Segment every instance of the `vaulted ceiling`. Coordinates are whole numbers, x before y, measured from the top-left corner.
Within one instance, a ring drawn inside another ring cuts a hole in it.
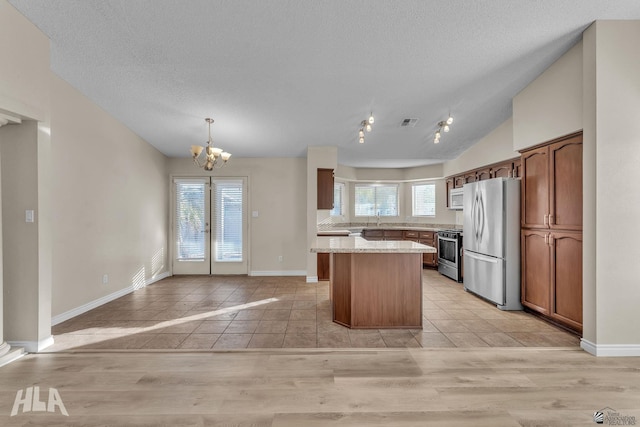
[[[308,145],[337,145],[339,164],[360,167],[405,167],[439,163],[456,157],[511,116],[511,99],[581,38],[581,33],[596,19],[640,19],[640,1],[636,0],[279,0],[57,0],[8,0],[51,39],[51,70],[165,154],[172,157],[188,157],[191,144],[204,144],[208,136],[204,117],[213,117],[212,135],[216,144],[238,157],[304,157]],[[455,118],[449,133],[443,135],[439,144],[432,143],[437,122],[450,114]],[[358,126],[372,111],[376,121],[364,144],[358,144]],[[406,118],[418,119],[413,128],[400,126]]]

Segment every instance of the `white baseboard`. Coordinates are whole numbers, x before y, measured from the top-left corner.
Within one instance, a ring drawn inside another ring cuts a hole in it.
[[[307,276],[306,281],[308,283],[318,283],[319,279],[318,280],[318,276]]]
[[[138,285],[131,285],[127,287],[102,297],[60,314],[52,317],[52,326],[56,325],[79,315],[98,307],[132,292],[141,287]],[[165,272],[146,280],[143,287],[144,287],[170,276],[170,272]]]
[[[38,341],[6,341],[12,347],[19,347],[23,348],[27,352],[32,353],[36,353],[41,351],[50,346],[53,345],[54,341],[53,335]]]
[[[0,367],[10,363],[22,357],[26,354],[23,348],[19,347],[15,348],[11,347],[8,352],[0,356]]]
[[[306,276],[306,270],[286,270],[284,271],[250,271],[249,276]]]
[[[582,349],[595,356],[600,357],[636,357],[640,356],[640,345],[636,344],[595,344],[583,338],[580,345]]]

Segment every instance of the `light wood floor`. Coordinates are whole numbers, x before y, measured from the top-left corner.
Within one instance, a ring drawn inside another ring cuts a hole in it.
[[[211,351],[107,351],[33,354],[0,368],[0,425],[123,426],[303,426],[592,426],[594,412],[603,409],[640,421],[640,358],[596,358],[576,348],[529,348],[439,349],[404,348],[400,349],[327,349]],[[49,387],[57,390],[69,416],[62,416],[58,407],[55,412],[20,412],[10,417],[17,391],[36,385],[41,388],[41,401],[45,402]]]
[[[640,419],[640,358],[596,358],[579,349],[578,338],[522,312],[504,312],[464,291],[462,286],[427,269],[424,273],[424,326],[422,330],[395,330],[351,331],[330,322],[327,283],[308,284],[301,278],[174,277],[157,283],[55,327],[55,347],[48,353],[33,354],[0,368],[0,426],[26,425],[97,426],[400,426],[592,426],[594,411]],[[10,417],[17,395],[34,386],[41,388],[39,401],[47,403],[49,390],[56,389],[69,415],[64,417],[57,406],[54,412],[20,410]]]
[[[384,348],[415,347],[431,348],[454,347],[540,347],[579,346],[579,338],[524,312],[505,312],[463,290],[464,286],[426,268],[423,272],[423,328],[410,330],[352,330],[331,322],[328,282],[306,283],[303,277],[174,276],[132,293],[54,327],[55,344],[46,351],[59,351],[89,349],[204,349],[277,348]]]

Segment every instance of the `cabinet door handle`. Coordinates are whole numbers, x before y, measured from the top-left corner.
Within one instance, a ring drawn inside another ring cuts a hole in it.
[[[550,226],[553,222],[554,224],[554,216],[553,214],[549,214],[549,220],[548,218],[549,224]]]
[[[554,240],[555,240],[553,236],[550,235],[549,238],[549,245],[552,246],[555,244]]]
[[[547,214],[545,214],[543,220],[543,225],[547,225],[548,223],[548,219],[549,215]]]
[[[545,245],[548,245],[548,234],[545,234],[544,238],[545,240]]]

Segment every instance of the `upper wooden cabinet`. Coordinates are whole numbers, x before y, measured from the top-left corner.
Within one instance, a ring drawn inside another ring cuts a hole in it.
[[[568,230],[582,230],[583,189],[582,158],[582,135],[549,146],[550,174],[550,185],[552,190],[550,196],[550,211],[549,222],[550,228]]]
[[[458,175],[460,176],[456,176],[453,178],[454,182],[454,188],[462,188],[465,183],[465,176],[463,175]]]
[[[447,208],[448,206],[448,195],[451,188],[460,188],[467,183],[501,177],[520,177],[520,158],[517,158],[489,165],[476,169],[464,172],[458,175],[452,176],[446,178],[447,200]]]
[[[492,178],[492,169],[489,167],[482,169],[476,171],[476,180],[479,181],[486,180]]]
[[[512,176],[513,172],[513,164],[512,162],[508,162],[503,164],[496,166],[491,169],[491,178],[496,178],[503,177],[507,178]]]
[[[521,157],[522,165],[522,177],[521,220],[523,228],[544,228],[568,230],[582,230],[582,134],[571,136],[548,145],[523,152]]]
[[[317,209],[326,209],[331,210],[334,206],[334,173],[333,169],[325,169],[317,168]]]

